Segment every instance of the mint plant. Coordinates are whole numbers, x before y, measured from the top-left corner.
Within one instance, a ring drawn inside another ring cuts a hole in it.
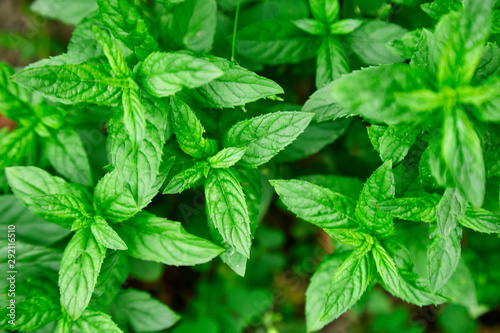
[[[446,316],[470,317],[469,322],[500,305],[498,250],[500,243],[498,100],[500,52],[498,42],[500,2],[492,0],[437,0],[425,3],[418,0],[286,0],[159,0],[151,1],[107,0],[68,2],[67,7],[54,0],[35,0],[31,11],[75,26],[66,51],[17,69],[0,62],[0,120],[8,119],[11,125],[0,128],[0,224],[8,237],[0,243],[7,256],[0,260],[0,268],[15,278],[1,282],[0,328],[7,331],[38,332],[285,332],[293,326],[297,331],[320,331],[352,308],[352,318],[370,317],[379,306],[392,307],[395,298],[420,307],[436,305],[439,328],[453,332]],[[370,319],[361,325],[365,331],[379,331]]]

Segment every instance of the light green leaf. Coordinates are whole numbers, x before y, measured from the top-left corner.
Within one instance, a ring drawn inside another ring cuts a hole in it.
[[[132,327],[135,332],[152,332],[164,330],[174,325],[181,317],[168,307],[159,301],[153,298],[146,292],[129,288],[120,292],[113,304],[113,312],[120,320],[120,322],[126,322]]]
[[[245,153],[246,147],[240,148],[228,147],[230,148],[225,148],[212,157],[208,158],[209,163],[212,168],[228,168],[232,166],[238,162],[242,158]]]
[[[32,151],[35,141],[35,136],[32,127],[24,127],[15,129],[9,133],[7,132],[7,128],[0,130],[0,169],[10,166],[16,165],[18,162]]]
[[[432,222],[436,220],[436,207],[439,202],[439,196],[433,195],[427,195],[429,196],[396,198],[383,202],[379,203],[377,207],[384,212],[396,218],[410,221],[421,222]]]
[[[184,90],[179,93],[183,98],[208,108],[233,108],[236,106],[242,106],[248,103],[256,101],[263,98],[272,96],[283,93],[283,89],[273,81],[264,77],[258,75],[228,60],[212,56],[207,58],[211,63],[225,73],[223,75],[206,84],[194,89]]]
[[[273,180],[269,182],[274,187],[280,198],[290,211],[306,221],[323,228],[349,228],[356,225],[356,220],[354,214],[355,206],[355,202],[351,199],[339,193],[335,193],[330,190],[308,182],[299,180]]]
[[[334,97],[332,92],[333,88],[333,83],[331,83],[319,89],[311,95],[304,105],[302,109],[303,112],[314,112],[314,120],[318,122],[324,122],[330,120],[335,120],[339,118],[351,116],[349,109],[344,109],[339,105]]]
[[[329,189],[333,192],[339,193],[344,195],[350,198],[355,202],[358,198],[364,184],[358,178],[335,175],[321,175],[313,174],[299,177],[298,179],[312,183],[325,188]]]
[[[34,90],[47,97],[66,104],[86,102],[104,105],[114,105],[120,97],[120,90],[126,83],[120,79],[112,78],[110,72],[105,66],[99,65],[73,65],[69,64],[58,66],[49,66],[29,67],[15,74],[12,78],[17,83]]]
[[[77,231],[72,237],[65,250],[61,261],[61,265],[59,273],[59,284],[61,295],[61,303],[64,308],[70,317],[74,320],[78,319],[87,307],[93,292],[101,267],[105,254],[105,247],[99,244],[89,230],[81,230]]]
[[[458,226],[451,230],[447,235],[443,237],[440,232],[437,225],[433,223],[429,227],[429,235],[430,239],[427,254],[427,261],[429,278],[431,290],[434,292],[439,291],[448,281],[455,271],[458,265],[461,253],[461,246],[460,242],[462,237],[462,228]]]
[[[56,194],[51,194],[49,195],[33,196],[29,199],[31,200],[30,209],[45,220],[52,221],[62,226],[69,226],[76,220],[90,217],[93,209],[87,202],[83,202],[78,198],[72,195]]]
[[[479,232],[486,233],[500,233],[500,218],[498,215],[484,209],[473,209],[469,208],[458,222],[463,226],[474,230]]]
[[[251,240],[251,223],[248,208],[242,188],[237,179],[229,169],[211,169],[208,175],[205,184],[205,194],[209,216],[213,221],[215,226],[225,241],[231,245],[235,250],[249,258],[250,254]]]
[[[324,24],[320,21],[314,19],[304,18],[302,19],[294,20],[293,23],[300,29],[307,33],[314,35],[322,35],[326,33],[326,28]]]
[[[112,31],[115,37],[121,41],[134,52],[136,59],[136,63],[144,60],[150,54],[158,50],[158,45],[154,38],[151,36],[145,23],[134,4],[131,0],[97,0],[101,22]]]
[[[156,97],[166,97],[174,94],[184,88],[196,88],[205,84],[223,75],[223,71],[218,68],[209,62],[183,53],[166,53],[156,52],[151,54],[140,64],[136,70],[136,78],[141,87]]]
[[[391,159],[395,164],[400,162],[404,159],[411,147],[414,143],[420,131],[419,127],[411,126],[394,126],[386,127],[375,125],[368,127],[368,133],[374,147],[380,154],[381,159],[384,161]]]
[[[108,308],[111,303],[121,290],[122,286],[129,275],[130,268],[129,265],[129,258],[126,252],[116,251],[108,251],[108,254],[103,262],[99,276],[93,293],[93,297],[91,301],[96,301],[96,302],[100,308]]]
[[[280,151],[295,140],[305,129],[312,119],[313,114],[302,112],[274,112],[239,122],[230,128],[228,132],[224,135],[224,145],[230,147],[247,148],[244,155],[241,160],[241,164],[250,167],[257,167],[269,161]]]
[[[126,250],[127,246],[126,245],[113,228],[109,226],[105,219],[100,216],[95,216],[94,221],[91,225],[91,231],[98,243],[110,249],[121,250]]]
[[[395,40],[403,37],[408,31],[404,28],[396,24],[377,20],[369,20],[360,26],[347,37],[350,47],[363,62],[369,65],[373,65],[388,64],[404,60],[392,53],[388,45]]]
[[[461,219],[465,213],[467,208],[467,203],[462,195],[458,189],[454,188],[447,188],[437,207],[436,215],[437,223],[441,236],[446,237],[451,231],[455,230],[457,225],[457,221]]]
[[[111,35],[108,31],[102,29],[95,25],[93,28],[95,35],[96,40],[102,48],[105,55],[110,65],[112,70],[116,77],[124,78],[131,77],[132,73],[126,61],[122,51],[119,46],[117,42]]]
[[[76,321],[76,326],[83,332],[95,332],[118,333],[124,333],[112,320],[110,316],[102,312],[90,310],[85,310],[82,314]]]
[[[324,231],[333,238],[338,241],[346,245],[359,246],[365,243],[373,244],[374,240],[373,237],[368,234],[361,232],[357,230],[337,228],[324,228]]]
[[[477,207],[481,206],[483,202],[485,191],[485,170],[482,149],[480,140],[471,122],[462,108],[455,108],[452,113],[446,116],[445,120],[442,146],[441,151],[444,160],[454,179],[456,184],[467,200]]]
[[[189,168],[184,170],[177,174],[169,181],[164,190],[162,194],[171,194],[180,193],[187,189],[191,188],[199,184],[201,180],[205,177],[210,167],[210,165],[206,161],[202,161],[195,164],[195,165]]]
[[[263,63],[274,65],[278,64],[295,63],[314,57],[321,42],[321,38],[307,34],[298,28],[291,22],[287,20],[276,18],[255,23],[245,27],[237,33],[236,49],[239,53]]]
[[[162,218],[157,217],[147,212],[142,212],[121,224],[117,228],[117,232],[125,242],[129,248],[128,252],[130,256],[140,259],[153,261],[176,266],[185,266],[194,265],[207,262],[220,254],[223,250],[214,244],[202,238],[190,234],[186,232],[179,222],[175,222]]]
[[[318,51],[316,69],[316,86],[320,88],[337,79],[342,75],[349,72],[349,66],[345,52],[340,42],[336,37],[329,35],[323,37],[323,41]]]
[[[180,148],[187,154],[195,158],[205,158],[211,156],[217,152],[217,146],[214,140],[203,138],[205,130],[194,112],[187,104],[176,98],[171,99],[172,117],[172,123]]]
[[[364,21],[363,20],[353,19],[343,19],[343,20],[336,22],[330,26],[330,33],[334,35],[342,35],[351,33],[364,23]]]
[[[394,176],[392,172],[392,163],[389,159],[373,173],[368,179],[364,186],[359,198],[356,209],[356,215],[360,224],[376,235],[384,237],[390,235],[393,231],[394,226],[392,217],[388,215],[378,208],[379,203],[392,199],[395,193]]]
[[[389,255],[385,249],[376,238],[374,244],[372,248],[372,253],[373,257],[377,270],[385,284],[389,286],[393,291],[399,292],[399,288],[400,280],[399,273],[393,258]]]
[[[433,2],[425,3],[420,5],[423,11],[436,20],[440,20],[442,16],[452,11],[459,11],[463,8],[460,0],[434,0]]]
[[[95,0],[74,0],[70,1],[50,0],[35,0],[30,6],[30,10],[41,15],[42,16],[60,21],[66,24],[73,25],[77,24],[79,22],[89,14],[97,10],[97,5]]]
[[[87,186],[92,186],[93,182],[89,161],[81,139],[77,132],[73,128],[66,127],[66,128],[58,130],[57,134],[49,138],[46,142],[46,156],[55,170],[73,182]]]
[[[139,147],[143,140],[146,133],[146,127],[145,110],[141,102],[139,95],[139,89],[130,88],[124,90],[122,96],[123,118],[124,125],[127,132],[134,147]]]
[[[207,53],[211,50],[215,34],[217,18],[217,5],[215,0],[186,0],[176,6],[169,17],[168,28],[170,42],[179,48],[186,48],[194,52],[201,53]]]
[[[371,244],[366,243],[354,250],[351,254],[342,264],[338,269],[332,279],[327,294],[327,300],[323,316],[320,320],[324,321],[332,321],[337,318],[355,304],[359,300],[370,284],[372,268],[372,258],[366,254],[370,249]]]
[[[330,25],[338,19],[339,13],[340,8],[338,0],[310,0],[309,2],[313,16],[318,20],[322,22],[327,25]]]

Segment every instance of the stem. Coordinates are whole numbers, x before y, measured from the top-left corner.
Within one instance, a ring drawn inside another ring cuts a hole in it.
[[[237,0],[237,5],[236,9],[234,25],[233,30],[232,50],[231,53],[231,61],[235,62],[235,47],[236,39],[237,25],[239,16],[240,0]]]

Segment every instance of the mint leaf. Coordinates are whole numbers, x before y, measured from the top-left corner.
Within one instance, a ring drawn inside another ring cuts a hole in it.
[[[356,221],[354,216],[355,204],[353,200],[341,194],[332,192],[328,189],[321,187],[305,181],[295,180],[272,180],[271,183],[282,200],[290,211],[306,221],[323,228],[333,228],[338,227],[345,228],[355,225]]]
[[[229,169],[212,169],[208,174],[205,183],[205,195],[207,203],[207,208],[209,215],[218,231],[225,241],[231,245],[234,249],[248,258],[250,256],[251,236],[249,213],[248,208],[242,188],[238,181]]]
[[[372,259],[367,254],[371,247],[366,244],[355,249],[351,254],[342,264],[335,273],[330,283],[329,289],[327,293],[327,300],[323,316],[320,320],[327,320],[331,321],[337,318],[343,313],[355,304],[367,289],[371,281],[372,267]]]
[[[484,233],[500,233],[500,217],[493,213],[484,209],[473,209],[469,208],[465,213],[458,221],[462,226]]]
[[[29,154],[35,142],[35,137],[31,127],[17,129],[9,133],[6,131],[0,131],[0,168],[3,169],[3,168],[17,164],[22,158]]]
[[[117,42],[111,35],[108,31],[100,29],[98,26],[94,26],[93,28],[95,35],[97,41],[102,48],[105,55],[110,65],[112,70],[116,77],[124,78],[131,77],[132,75],[122,51],[119,46]]]
[[[461,253],[461,246],[460,242],[462,237],[462,228],[458,225],[444,237],[441,235],[437,225],[431,224],[429,227],[429,234],[430,238],[428,250],[428,267],[430,286],[432,291],[435,292],[441,289],[448,281],[455,271],[458,265]]]
[[[192,167],[184,170],[177,174],[169,181],[164,190],[162,194],[171,194],[180,193],[187,189],[191,188],[199,184],[209,170],[210,166],[207,162],[203,161],[197,163]]]
[[[145,23],[132,1],[128,0],[97,0],[101,21],[106,27],[110,29],[115,37],[120,40],[133,51],[137,62],[143,61],[149,54],[158,50],[158,45],[154,38],[151,36]]]
[[[245,154],[246,148],[238,148],[228,147],[230,148],[225,148],[217,153],[217,154],[211,157],[207,160],[212,168],[228,168],[232,166],[238,162],[242,157]]]
[[[342,75],[349,72],[349,66],[346,55],[339,40],[331,35],[323,36],[323,40],[318,52],[317,57],[316,82],[316,86],[320,88],[337,79]]]
[[[338,118],[350,116],[352,114],[346,109],[344,109],[337,103],[335,98],[333,97],[332,90],[333,83],[330,83],[314,92],[306,102],[301,110],[304,112],[314,112],[314,120],[318,122],[322,122],[330,120],[335,120]]]
[[[363,20],[353,19],[343,19],[343,20],[336,22],[330,26],[330,33],[334,35],[341,35],[348,34],[352,32],[362,25],[364,22]]]
[[[85,310],[80,317],[76,320],[76,326],[83,332],[89,332],[93,331],[115,333],[121,333],[123,332],[112,320],[110,316],[102,312],[90,310]]]
[[[252,58],[260,62],[273,65],[275,64],[296,63],[314,57],[321,41],[317,36],[312,36],[305,33],[291,22],[280,18],[253,23],[237,32],[236,50],[240,53]]]
[[[434,19],[437,20],[441,19],[442,16],[452,11],[460,11],[462,8],[460,1],[456,0],[448,1],[450,0],[434,0],[433,2],[425,3],[419,6],[423,9],[422,10]]]
[[[173,127],[180,147],[186,154],[196,158],[205,158],[214,154],[218,150],[215,141],[203,137],[205,130],[194,112],[187,104],[174,97],[171,101]]]
[[[130,288],[121,291],[115,300],[112,307],[114,314],[118,317],[120,322],[124,322],[131,326],[137,332],[152,332],[166,329],[174,325],[181,317],[164,304],[153,298],[149,294],[145,292]]]
[[[122,96],[123,118],[124,125],[127,132],[130,136],[131,141],[135,147],[139,146],[144,138],[146,130],[145,110],[141,103],[138,89],[130,88],[132,89],[124,89]]]
[[[394,259],[390,257],[385,248],[381,245],[379,241],[375,239],[374,244],[372,248],[372,252],[373,258],[379,274],[386,285],[390,286],[391,289],[399,293],[399,288],[400,280],[399,273],[395,263]]]
[[[221,76],[216,78],[210,82],[195,89],[183,90],[180,94],[183,98],[208,108],[233,108],[236,106],[242,106],[248,103],[256,101],[263,98],[283,93],[283,89],[277,84],[271,80],[260,76],[230,61],[212,56],[207,58],[211,63],[225,73]]]
[[[221,253],[222,249],[206,240],[190,234],[186,232],[179,222],[175,222],[162,218],[157,217],[147,212],[141,212],[134,217],[117,226],[117,232],[127,245],[129,255],[135,258],[159,262],[169,265],[181,266],[201,264],[209,261]]]
[[[239,122],[231,127],[225,135],[223,140],[225,146],[241,148],[246,147],[246,151],[241,160],[241,164],[250,167],[256,167],[267,162],[280,151],[292,142],[303,132],[313,117],[312,113],[296,112],[275,112]]]
[[[33,196],[30,198],[31,202],[30,206],[31,210],[41,217],[47,220],[58,224],[62,226],[70,226],[75,220],[90,217],[88,213],[92,213],[92,207],[87,203],[74,196],[70,195],[50,194],[51,195]]]
[[[215,34],[217,18],[217,5],[215,0],[185,0],[174,8],[169,19],[168,29],[170,41],[178,47],[186,48],[194,52],[201,53],[208,53],[212,48]]]
[[[392,163],[390,159],[377,169],[369,178],[365,184],[359,198],[356,208],[356,215],[361,225],[362,225],[372,233],[385,237],[392,233],[394,227],[392,217],[388,215],[378,208],[379,203],[392,199],[395,193],[394,178],[392,171]]]
[[[58,130],[57,134],[46,141],[46,155],[55,170],[73,182],[87,186],[91,186],[93,183],[92,175],[88,158],[80,137],[76,131],[70,128],[67,128]]]
[[[29,67],[15,74],[12,78],[14,81],[28,88],[33,89],[47,97],[66,104],[83,102],[104,105],[111,105],[116,104],[117,99],[120,98],[120,89],[125,83],[118,79],[112,78],[108,68],[102,65],[90,65],[86,64],[78,65],[69,65],[51,66]]]
[[[62,3],[57,0],[35,0],[30,6],[30,10],[43,16],[49,18],[61,21],[66,24],[74,25],[81,21],[85,17],[97,9],[97,5],[95,1],[81,0],[76,0],[69,3]]]
[[[407,126],[394,126],[386,127],[375,125],[368,127],[368,133],[371,141],[374,147],[380,154],[381,159],[384,161],[391,159],[395,164],[401,162],[408,153],[412,145],[414,144],[419,132],[418,128]]]
[[[98,243],[110,249],[121,250],[126,250],[127,246],[112,227],[109,226],[106,220],[99,216],[95,216],[92,224],[91,225],[91,230],[93,235]]]
[[[105,248],[96,241],[89,229],[83,229],[77,231],[72,237],[65,250],[61,261],[61,265],[59,273],[59,284],[61,296],[61,303],[64,308],[70,317],[74,320],[78,319],[87,307],[93,292],[101,267],[105,254]]]
[[[222,71],[207,61],[182,53],[166,53],[156,52],[151,54],[142,62],[141,62],[136,70],[136,78],[141,87],[156,97],[166,97],[174,94],[184,88],[195,88],[203,85],[223,75]]]
[[[383,287],[394,295],[405,301],[419,306],[423,306],[433,304],[441,304],[450,300],[438,294],[431,293],[428,280],[423,278],[416,274],[405,270],[400,269],[399,271],[400,277],[400,288],[399,292],[396,292],[386,285]]]
[[[338,0],[310,0],[309,2],[313,16],[318,20],[322,22],[327,25],[329,25],[337,20],[338,18],[340,8]]]
[[[437,207],[437,212],[436,216],[437,222],[440,232],[443,237],[446,237],[451,231],[455,229],[457,225],[457,221],[460,220],[465,213],[467,208],[467,204],[464,198],[458,189],[451,188],[447,188]]]
[[[125,252],[117,251],[108,251],[108,254],[103,262],[99,276],[93,293],[93,297],[91,301],[94,300],[98,303],[99,308],[108,308],[109,306],[121,290],[123,284],[127,278],[130,270],[128,260],[129,259]],[[113,252],[110,255],[109,252]]]
[[[323,23],[319,21],[314,19],[304,18],[305,19],[294,20],[293,23],[300,29],[307,33],[314,35],[321,35],[325,33],[326,32],[326,28],[324,24]]]
[[[421,222],[433,222],[436,218],[436,207],[440,200],[439,196],[429,195],[428,196],[416,197],[395,198],[384,202],[379,203],[377,207],[382,211],[396,218],[410,221]]]

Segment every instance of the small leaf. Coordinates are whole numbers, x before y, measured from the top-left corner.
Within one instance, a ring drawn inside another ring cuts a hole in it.
[[[442,237],[447,237],[450,232],[455,229],[457,225],[457,221],[460,220],[465,213],[467,208],[467,204],[464,198],[461,194],[459,190],[455,188],[447,188],[437,207],[436,215],[437,223],[440,232]]]
[[[127,246],[112,227],[109,226],[105,219],[100,216],[95,216],[94,221],[91,225],[91,231],[98,243],[110,249],[121,250],[127,250]]]
[[[330,33],[334,35],[342,35],[351,33],[364,23],[364,21],[363,20],[353,19],[343,19],[343,20],[336,22],[330,26]]]
[[[379,203],[377,207],[384,212],[396,218],[410,221],[421,222],[433,222],[436,218],[436,207],[439,202],[439,197],[434,195],[427,196],[419,197],[411,198],[413,197],[396,198],[383,202]]]
[[[389,286],[393,290],[397,293],[399,290],[399,279],[400,281],[399,273],[396,266],[393,258],[391,258],[379,241],[375,240],[374,246],[372,248],[372,252],[373,258],[377,268],[377,270],[385,284]]]
[[[197,163],[192,167],[184,170],[174,176],[169,182],[164,189],[163,194],[171,194],[180,193],[187,189],[191,188],[199,184],[204,177],[210,167],[205,160]]]
[[[319,21],[314,19],[304,18],[305,19],[294,20],[293,23],[300,29],[307,33],[314,35],[320,35],[325,34],[326,30],[326,29],[323,23]]]
[[[225,148],[217,153],[217,154],[209,158],[208,161],[211,167],[216,168],[228,168],[232,166],[238,162],[242,158],[245,153],[246,149],[245,147],[241,148],[237,148],[229,147],[230,148]]]
[[[500,233],[500,218],[498,215],[484,209],[473,209],[469,208],[458,222],[463,226],[474,230],[479,232],[486,233]]]
[[[327,25],[331,24],[338,19],[339,12],[340,8],[338,0],[310,0],[309,2],[313,16],[318,20],[322,22]]]
[[[82,332],[95,332],[118,333],[124,333],[112,320],[110,316],[102,312],[90,310],[85,310],[82,314],[77,320],[75,324]]]

